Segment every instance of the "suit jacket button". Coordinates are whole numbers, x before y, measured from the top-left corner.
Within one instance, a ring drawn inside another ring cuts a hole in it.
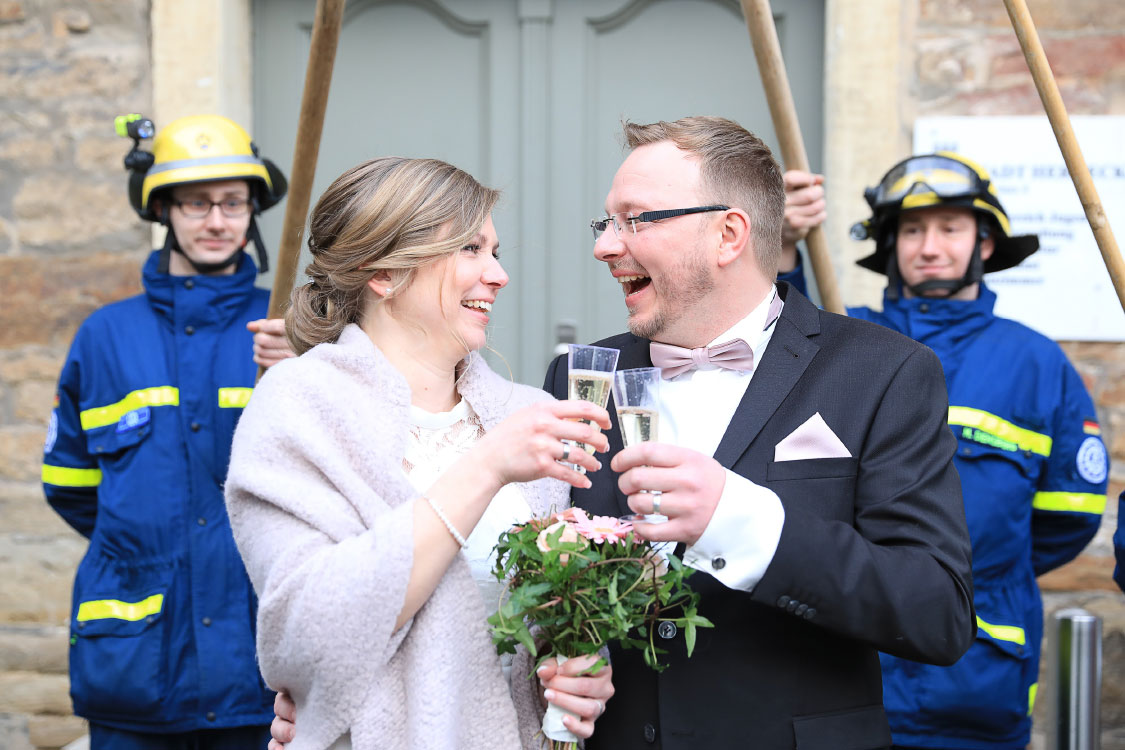
[[[791,613],[795,611],[801,603],[795,599],[791,599],[786,607],[787,611]]]
[[[784,608],[787,606],[790,601],[790,597],[785,595],[781,595],[777,601],[777,606]]]
[[[814,617],[816,613],[816,609],[811,607],[804,613],[803,617],[808,620],[810,620]]]
[[[677,626],[672,621],[662,621],[657,628],[657,632],[660,637],[664,639],[669,640],[675,637],[678,631]]]
[[[715,570],[721,570],[725,567],[726,563],[725,559],[721,557],[714,557],[711,562],[712,568]]]
[[[794,613],[799,616],[803,616],[807,612],[809,608],[807,604],[801,603],[794,611]]]
[[[647,743],[654,743],[656,738],[656,731],[654,725],[645,723],[643,730],[643,734],[644,738]]]

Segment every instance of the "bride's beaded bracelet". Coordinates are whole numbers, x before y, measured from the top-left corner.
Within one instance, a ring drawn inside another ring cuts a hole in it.
[[[462,549],[466,549],[468,545],[467,541],[452,524],[439,505],[428,496],[421,496],[427,501],[436,515],[442,522],[453,537]]]

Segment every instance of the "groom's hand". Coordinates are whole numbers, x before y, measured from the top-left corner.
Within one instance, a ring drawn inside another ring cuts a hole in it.
[[[293,741],[295,736],[296,706],[285,691],[279,691],[276,695],[274,704],[275,716],[270,728],[272,738],[266,750],[284,750],[285,744]]]
[[[627,496],[629,506],[635,513],[652,514],[659,499],[659,512],[668,517],[668,522],[659,524],[638,523],[633,526],[638,536],[651,541],[675,541],[692,545],[698,540],[710,522],[725,486],[727,472],[717,461],[696,451],[664,443],[645,442],[624,449],[612,458],[611,469],[620,473],[619,488]],[[650,493],[660,491],[659,497]]]

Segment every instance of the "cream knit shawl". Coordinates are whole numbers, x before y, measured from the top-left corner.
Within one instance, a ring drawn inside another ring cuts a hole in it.
[[[511,696],[487,631],[487,614],[464,557],[456,557],[427,603],[397,632],[391,632],[404,599],[413,553],[412,521],[414,492],[402,469],[411,393],[407,383],[358,326],[349,325],[336,343],[319,345],[302,356],[273,366],[258,385],[238,425],[225,492],[232,530],[259,598],[257,649],[262,673],[271,688],[287,690],[298,706],[297,734],[288,750],[323,750],[349,730],[354,750],[401,748],[514,748],[531,745],[540,717],[526,654],[513,665]],[[458,389],[489,430],[518,408],[551,397],[540,390],[501,379],[475,354],[469,356]],[[568,486],[553,479],[519,486],[535,515],[568,505]]]

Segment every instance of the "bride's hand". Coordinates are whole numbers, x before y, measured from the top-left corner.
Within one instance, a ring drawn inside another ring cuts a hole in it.
[[[554,658],[549,658],[542,664],[537,673],[545,689],[544,698],[549,702],[576,715],[563,717],[563,724],[578,737],[588,738],[593,734],[595,721],[604,713],[606,703],[614,694],[615,690],[612,683],[612,667],[606,664],[593,676],[576,676],[596,662],[599,658],[596,654],[570,659],[560,668]]]
[[[552,477],[582,488],[591,486],[589,480],[572,466],[579,465],[589,471],[596,471],[602,464],[580,446],[563,444],[564,439],[592,445],[597,452],[608,450],[608,440],[598,427],[609,430],[610,422],[607,410],[585,401],[568,400],[536,403],[513,414],[487,433],[476,445],[471,454],[488,468],[500,484],[531,481],[545,477]],[[587,420],[593,424],[583,423],[580,419]]]

